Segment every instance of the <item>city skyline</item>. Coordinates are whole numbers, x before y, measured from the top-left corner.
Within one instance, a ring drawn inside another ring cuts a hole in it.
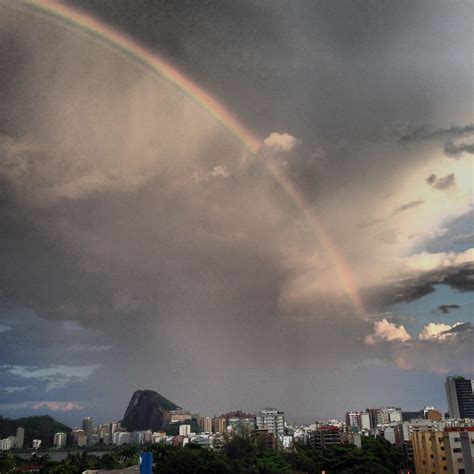
[[[430,404],[446,412],[444,384],[447,375],[474,376],[472,335],[474,255],[473,216],[474,117],[472,111],[472,6],[467,2],[357,2],[213,1],[198,5],[189,0],[145,2],[139,9],[131,2],[46,1],[20,2],[0,0],[0,310],[0,415],[12,417],[47,413],[68,424],[88,416],[106,421],[123,412],[131,394],[138,389],[153,389],[187,409],[213,415],[237,408],[256,411],[266,405],[280,408],[290,420],[325,419],[368,406],[400,406],[412,410]]]
[[[387,472],[399,473],[415,471],[419,474],[438,472],[458,473],[471,472],[473,468],[474,422],[474,381],[458,376],[447,376],[445,384],[449,413],[444,414],[431,405],[415,412],[409,412],[399,407],[382,407],[346,412],[345,419],[317,420],[298,426],[287,421],[285,412],[273,407],[265,407],[254,413],[238,410],[211,417],[196,413],[180,407],[156,392],[138,389],[133,395],[121,422],[97,423],[89,416],[83,418],[81,427],[70,428],[51,419],[42,420],[42,428],[33,420],[0,420],[0,434],[0,450],[6,460],[18,464],[29,458],[51,467],[60,464],[88,463],[96,468],[106,463],[109,468],[118,465],[126,458],[129,465],[140,453],[158,453],[158,468],[162,471],[162,463],[171,453],[184,459],[190,454],[196,463],[196,453],[204,458],[226,456],[241,460],[246,467],[255,463],[250,454],[254,448],[262,460],[266,455],[288,460],[295,470],[300,470],[303,458],[306,472],[319,472],[326,467],[337,472],[346,467],[356,466],[366,472],[379,472],[388,461],[392,467]],[[186,462],[175,458],[168,464],[173,472]],[[364,452],[375,446],[379,447],[370,454],[370,460],[363,460]],[[201,465],[202,472],[215,470],[208,465]],[[229,466],[228,472],[235,472],[235,467]]]

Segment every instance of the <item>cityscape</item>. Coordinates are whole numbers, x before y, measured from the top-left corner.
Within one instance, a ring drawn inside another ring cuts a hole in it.
[[[0,0],[0,474],[27,472],[46,474],[473,474],[474,418],[474,129],[473,88],[474,2],[463,0]]]
[[[331,449],[336,446],[351,445],[361,448],[364,438],[381,438],[402,451],[407,463],[412,466],[398,472],[467,474],[474,472],[474,381],[460,376],[448,376],[445,383],[448,412],[444,413],[431,406],[426,406],[418,411],[410,412],[397,407],[375,408],[347,411],[343,420],[318,420],[306,426],[296,426],[286,421],[284,412],[274,408],[267,407],[256,413],[236,411],[212,417],[200,415],[175,406],[166,412],[165,428],[162,432],[151,429],[157,422],[152,413],[162,408],[159,403],[173,404],[153,391],[136,391],[122,421],[95,425],[91,417],[84,417],[81,427],[75,427],[68,432],[56,432],[52,440],[33,439],[30,447],[25,445],[25,428],[18,426],[15,434],[0,440],[0,451],[40,453],[95,449],[99,451],[107,446],[122,447],[129,445],[138,446],[143,450],[152,445],[180,447],[196,446],[210,450],[222,450],[231,438],[249,438],[262,450],[293,451],[297,446],[323,450]],[[50,451],[42,451],[43,441],[49,441]],[[142,429],[130,430],[135,425]],[[106,451],[96,455],[105,455]]]

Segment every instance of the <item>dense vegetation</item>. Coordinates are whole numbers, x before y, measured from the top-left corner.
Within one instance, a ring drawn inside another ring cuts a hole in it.
[[[202,474],[206,473],[217,474],[251,474],[286,474],[297,473],[320,474],[323,469],[327,473],[338,473],[393,474],[398,473],[403,465],[402,451],[381,438],[364,438],[361,450],[354,446],[337,446],[324,450],[308,448],[300,448],[289,451],[275,451],[259,449],[251,440],[235,437],[226,444],[222,450],[210,450],[194,445],[189,445],[184,448],[158,445],[152,447],[155,466],[155,472],[162,474]],[[42,473],[76,474],[88,469],[111,469],[138,464],[139,447],[130,446],[106,454],[99,458],[84,453],[71,455],[64,461],[60,463],[49,461],[47,457],[30,461],[42,465]],[[0,473],[13,472],[14,466],[22,463],[11,455],[0,459]]]
[[[25,428],[24,447],[32,447],[32,439],[41,439],[43,447],[49,447],[53,445],[54,433],[61,432],[69,433],[71,428],[55,420],[51,416],[45,415],[47,416],[35,416],[16,419],[12,419],[0,417],[0,439],[16,435],[16,428],[21,427]]]

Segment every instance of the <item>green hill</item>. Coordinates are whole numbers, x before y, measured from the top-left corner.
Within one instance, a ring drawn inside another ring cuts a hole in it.
[[[16,419],[12,419],[0,417],[0,439],[16,435],[16,429],[19,427],[23,427],[25,431],[24,444],[24,448],[31,448],[33,439],[42,439],[42,446],[49,447],[53,445],[54,435],[55,433],[60,432],[71,433],[71,428],[55,420],[49,415],[44,416],[35,416]]]

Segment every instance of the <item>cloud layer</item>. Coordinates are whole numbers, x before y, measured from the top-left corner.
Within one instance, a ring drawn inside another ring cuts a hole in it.
[[[443,145],[464,146],[472,133],[464,91],[471,91],[470,71],[464,79],[465,55],[473,45],[462,42],[462,31],[470,31],[462,5],[433,11],[425,4],[409,14],[394,4],[394,18],[383,4],[362,14],[356,4],[345,5],[349,29],[332,3],[293,4],[289,14],[273,4],[202,5],[199,9],[172,2],[147,6],[130,16],[130,2],[80,4],[169,57],[233,112],[237,118],[265,139],[255,154],[182,91],[100,41],[19,7],[2,5],[0,55],[0,210],[1,264],[0,349],[1,363],[0,402],[14,410],[60,410],[63,417],[90,412],[105,421],[120,418],[133,390],[151,387],[181,405],[209,414],[239,407],[252,410],[271,403],[296,416],[339,415],[351,403],[393,403],[403,379],[416,387],[417,405],[423,402],[427,386],[441,383],[435,372],[470,370],[469,328],[449,319],[432,321],[434,309],[451,299],[432,301],[418,329],[385,315],[397,305],[417,302],[440,286],[465,293],[473,290],[473,250],[467,240],[472,203],[471,156],[468,149],[449,148],[463,159],[448,158]],[[435,71],[425,60],[441,53],[450,66]],[[401,120],[407,124],[395,140],[384,132]],[[354,391],[336,400],[330,394],[341,392],[352,376]],[[410,29],[415,17],[425,26],[425,35]],[[459,26],[447,28],[446,15],[456,17]],[[445,81],[454,81],[453,93],[447,98]],[[439,126],[412,125],[428,119]]]

